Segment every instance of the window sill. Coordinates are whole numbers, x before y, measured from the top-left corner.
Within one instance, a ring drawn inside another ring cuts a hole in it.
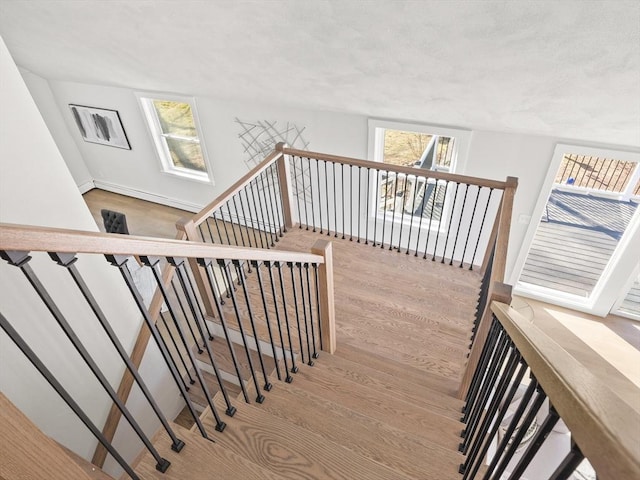
[[[164,170],[160,173],[170,176],[203,184],[215,185],[212,179],[206,174],[201,175],[193,173],[177,170]]]

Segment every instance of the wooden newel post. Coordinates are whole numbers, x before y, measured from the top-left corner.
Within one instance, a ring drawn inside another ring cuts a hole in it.
[[[293,207],[292,182],[291,178],[289,161],[287,159],[284,150],[287,146],[285,143],[281,142],[276,145],[275,150],[283,154],[277,159],[277,166],[280,185],[281,197],[284,219],[284,224],[287,230],[293,228],[296,224],[293,220],[292,212],[294,211]]]
[[[213,298],[213,293],[209,284],[204,267],[200,266],[195,258],[189,258],[188,261],[201,297],[203,301],[206,313],[209,317],[214,317],[215,305]],[[193,220],[181,218],[176,223],[176,228],[184,233],[189,241],[201,242],[200,238]]]
[[[332,249],[332,243],[326,240],[317,240],[310,252],[324,257],[324,263],[319,265],[319,286],[320,318],[322,334],[322,350],[333,355],[336,349],[335,315],[334,292],[333,270]]]
[[[505,277],[506,265],[508,246],[513,210],[514,199],[518,183],[517,177],[507,177],[506,184],[503,195],[496,241],[495,253],[492,271],[491,282],[505,282]]]
[[[491,326],[493,315],[491,308],[491,303],[495,301],[507,304],[511,304],[512,294],[512,287],[503,283],[495,283],[489,288],[487,303],[482,317],[478,325],[474,340],[468,359],[466,367],[460,386],[458,393],[458,398],[463,399],[465,398],[481,356]]]

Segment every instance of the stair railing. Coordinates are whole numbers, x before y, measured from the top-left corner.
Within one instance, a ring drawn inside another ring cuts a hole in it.
[[[208,435],[188,394],[190,386],[197,382],[207,398],[208,406],[216,421],[216,430],[223,431],[225,424],[218,412],[203,376],[203,369],[195,358],[191,345],[207,353],[226,406],[226,415],[232,416],[235,410],[218,369],[215,357],[219,348],[223,348],[211,332],[212,325],[204,312],[203,300],[194,282],[194,266],[204,275],[216,309],[215,319],[224,334],[216,333],[216,337],[223,337],[239,376],[237,357],[228,327],[239,328],[249,367],[249,376],[255,387],[257,403],[264,400],[263,392],[271,389],[257,332],[261,328],[268,330],[270,341],[266,347],[275,362],[277,377],[291,383],[299,357],[311,366],[322,348],[329,351],[335,343],[331,259],[331,245],[324,241],[317,242],[312,253],[274,251],[173,240],[96,233],[38,227],[0,224],[0,256],[12,266],[10,273],[25,276],[39,298],[112,400],[117,414],[110,415],[102,432],[91,420],[16,329],[16,320],[0,316],[0,326],[89,429],[107,453],[111,454],[131,478],[138,478],[133,470],[111,443],[119,420],[123,416],[156,460],[158,470],[165,471],[170,463],[161,457],[126,405],[128,395],[134,382],[139,386],[160,422],[170,436],[173,450],[180,451],[184,444],[175,434],[138,371],[141,355],[149,338],[153,338],[178,389],[198,429],[204,438]],[[116,393],[94,358],[75,333],[62,310],[49,292],[50,288],[31,264],[31,257],[48,257],[71,275],[74,287],[65,293],[87,304],[126,367],[131,384],[124,389],[125,377]],[[76,265],[94,264],[85,257],[103,255],[106,262],[118,270],[144,322],[132,353],[128,353],[106,317],[102,306]],[[250,283],[261,295],[257,301],[248,291]],[[253,365],[250,349],[258,353],[259,366]],[[243,381],[241,386],[246,402],[250,401]],[[284,373],[280,371],[279,362],[284,363]],[[265,381],[259,386],[259,376]]]
[[[640,414],[617,396],[584,366],[534,325],[506,304],[493,301],[490,306],[491,322],[466,397],[462,420],[465,425],[459,450],[466,456],[460,468],[463,480],[475,478],[492,479],[546,478],[555,480],[570,478],[586,456],[600,479],[640,478],[640,452],[638,438],[640,427]]]

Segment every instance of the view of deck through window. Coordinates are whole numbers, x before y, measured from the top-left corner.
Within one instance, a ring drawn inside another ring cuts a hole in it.
[[[640,203],[640,168],[636,162],[589,156],[573,153],[564,155],[556,176],[553,188],[548,200],[519,280],[520,284],[524,284],[588,298],[603,273]]]

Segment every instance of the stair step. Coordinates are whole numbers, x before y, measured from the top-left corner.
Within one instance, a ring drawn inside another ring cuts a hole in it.
[[[370,387],[361,385],[342,376],[336,375],[326,369],[305,366],[293,377],[295,386],[304,389],[313,394],[356,411],[410,433],[419,436],[435,444],[455,451],[460,443],[459,435],[463,425],[457,420],[440,415],[420,406],[416,405],[390,393],[382,392]]]
[[[443,416],[456,420],[460,419],[460,413],[464,402],[450,395],[441,393],[426,385],[413,382],[408,382],[402,377],[381,372],[369,366],[367,361],[368,357],[363,357],[363,362],[357,363],[341,355],[348,348],[341,346],[334,355],[324,354],[316,361],[316,367],[326,369],[335,375],[343,377],[356,383],[388,393],[405,400],[428,409]]]
[[[276,480],[282,477],[254,463],[240,455],[226,448],[221,443],[214,443],[202,437],[196,432],[191,432],[178,425],[173,425],[176,435],[185,442],[184,448],[178,453],[171,450],[171,442],[166,432],[162,431],[157,437],[154,443],[161,455],[172,463],[169,468],[164,474],[155,469],[155,461],[149,453],[145,453],[135,470],[143,480],[173,480],[221,478],[227,480],[245,480],[251,478],[270,480]],[[213,425],[206,430],[213,431]]]
[[[188,378],[186,383],[189,388],[188,394],[192,402],[198,407],[202,409],[206,408],[208,404],[205,394],[196,376],[192,372],[192,377],[197,381],[192,385],[189,383]],[[220,387],[217,379],[214,375],[202,370],[201,370],[203,378],[211,396],[213,397],[216,393],[220,391]],[[227,381],[223,380],[223,384],[229,397],[236,397],[241,392],[241,388],[239,386]]]
[[[300,479],[385,480],[393,479],[406,480],[410,478],[390,468],[350,451],[342,446],[327,440],[317,434],[278,418],[254,406],[241,403],[235,416],[226,420],[228,425],[225,431],[215,435],[216,443],[236,452],[251,461],[278,474],[279,478]],[[215,424],[211,415],[207,415],[204,421],[207,430],[213,431]],[[217,405],[223,406],[219,396],[216,396]]]
[[[262,404],[256,407],[273,415],[319,435],[328,440],[341,445],[353,452],[385,465],[412,478],[440,480],[459,480],[458,465],[465,460],[459,453],[433,444],[416,435],[413,435],[392,426],[393,419],[385,423],[368,416],[364,413],[347,408],[297,387],[295,381],[292,385],[276,386],[268,395],[268,399]]]
[[[408,384],[414,384],[418,386],[423,386],[429,389],[448,395],[456,396],[459,386],[459,381],[456,379],[445,377],[435,373],[423,370],[407,364],[398,362],[384,356],[359,347],[355,345],[344,342],[339,344],[334,356],[352,361],[352,362],[367,366],[372,369],[397,378],[401,379]]]

